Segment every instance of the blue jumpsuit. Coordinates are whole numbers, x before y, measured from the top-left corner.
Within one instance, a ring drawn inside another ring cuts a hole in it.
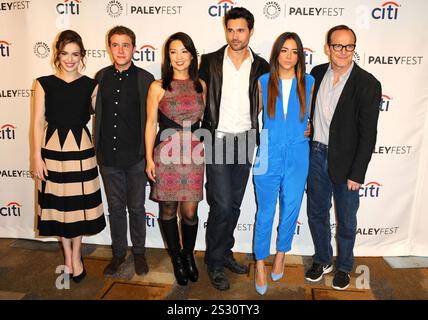
[[[315,79],[310,75],[305,75],[306,87],[306,113],[304,119],[300,122],[300,106],[296,78],[292,80],[286,115],[284,119],[281,79],[279,85],[280,95],[276,98],[275,114],[274,118],[269,118],[267,110],[269,74],[264,74],[259,79],[262,88],[263,104],[263,127],[260,145],[257,151],[255,164],[253,172],[256,196],[258,207],[256,217],[254,239],[254,251],[256,260],[262,260],[269,256],[272,230],[278,196],[279,194],[280,208],[277,243],[277,252],[284,252],[290,251],[300,209],[308,173],[309,159],[309,139],[304,137],[304,132],[307,128],[308,118],[308,111],[310,107],[310,95]]]

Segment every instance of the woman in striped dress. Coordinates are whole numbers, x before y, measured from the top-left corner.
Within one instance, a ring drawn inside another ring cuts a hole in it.
[[[37,78],[35,89],[33,138],[34,148],[32,167],[34,175],[38,181],[38,230],[40,236],[57,236],[61,238],[65,259],[66,272],[70,274],[75,282],[80,282],[86,275],[80,250],[83,235],[91,235],[101,232],[105,226],[98,173],[93,145],[86,124],[90,120],[91,104],[96,94],[96,81],[80,74],[79,69],[84,63],[85,50],[80,36],[72,30],[66,30],[60,34],[55,46],[55,55],[54,64],[58,73],[54,75]]]

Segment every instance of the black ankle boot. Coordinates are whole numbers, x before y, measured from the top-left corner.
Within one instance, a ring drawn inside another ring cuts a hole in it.
[[[169,220],[163,220],[159,219],[160,225],[164,235],[172,261],[175,276],[176,280],[179,285],[187,285],[188,278],[185,266],[181,252],[181,248],[179,238],[178,226],[177,222],[177,218]]]
[[[187,225],[183,223],[181,224],[182,231],[183,249],[182,253],[188,277],[190,281],[195,282],[198,280],[199,273],[195,262],[193,253],[198,229],[198,222],[194,225]]]

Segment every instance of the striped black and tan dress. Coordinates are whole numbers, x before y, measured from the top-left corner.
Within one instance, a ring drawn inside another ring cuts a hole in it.
[[[40,236],[58,236],[68,238],[72,238],[83,235],[92,235],[101,232],[106,225],[104,216],[97,168],[94,149],[90,133],[86,125],[90,119],[91,95],[96,85],[96,81],[85,76],[68,83],[53,75],[37,78],[45,93],[45,116],[47,123],[42,143],[42,155],[48,170],[48,176],[46,182],[42,181],[38,183],[38,228]]]

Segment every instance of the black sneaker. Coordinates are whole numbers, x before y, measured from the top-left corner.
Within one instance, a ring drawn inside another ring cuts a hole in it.
[[[223,269],[214,269],[212,270],[208,269],[208,275],[212,285],[215,288],[222,291],[230,289],[230,285],[228,280],[225,274]]]
[[[330,273],[333,269],[333,268],[332,264],[326,265],[315,263],[313,263],[310,269],[306,272],[305,277],[305,279],[311,282],[317,282],[321,280],[324,274],[326,274]]]
[[[231,271],[231,272],[239,274],[245,274],[249,273],[249,268],[248,266],[237,262],[232,255],[225,258],[224,267],[225,267]]]
[[[105,276],[111,276],[118,272],[119,268],[125,261],[125,257],[116,257],[114,256],[111,261],[106,267],[103,272]]]
[[[350,284],[350,277],[348,273],[346,272],[341,271],[337,271],[335,274],[333,281],[332,287],[337,290],[344,290],[348,288]]]

